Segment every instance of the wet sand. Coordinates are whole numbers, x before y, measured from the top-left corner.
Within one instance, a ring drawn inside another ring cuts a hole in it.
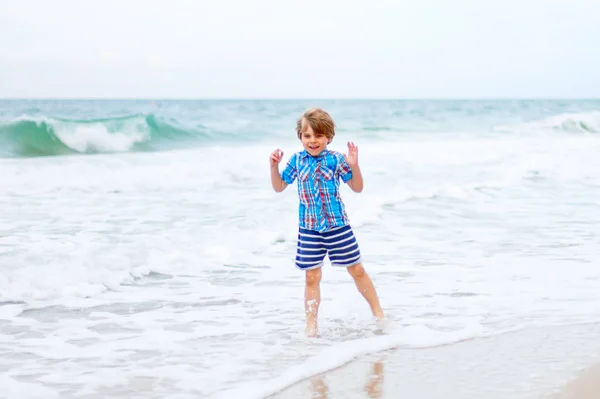
[[[298,399],[302,398],[343,399],[393,399],[408,398],[431,399],[535,399],[600,399],[600,353],[600,324],[570,326],[533,328],[492,337],[474,339],[449,345],[422,349],[396,349],[359,358],[339,368],[296,384],[270,397],[270,399]]]
[[[551,395],[549,399],[596,399],[600,398],[600,364],[588,368],[579,374],[562,389],[558,393]]]

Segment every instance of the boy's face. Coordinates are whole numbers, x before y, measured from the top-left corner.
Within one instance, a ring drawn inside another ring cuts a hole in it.
[[[310,155],[315,156],[319,155],[326,147],[328,144],[328,138],[322,134],[316,135],[310,125],[303,120],[302,122],[301,139],[304,148]]]

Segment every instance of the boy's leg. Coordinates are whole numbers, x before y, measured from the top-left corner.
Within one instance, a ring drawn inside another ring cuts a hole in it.
[[[378,319],[384,319],[384,314],[381,308],[377,293],[371,279],[365,270],[361,263],[347,268],[348,271],[353,278],[356,286],[359,291],[368,303],[374,316]]]
[[[371,279],[364,269],[361,262],[361,255],[358,243],[350,226],[348,225],[323,233],[323,240],[328,251],[328,255],[333,266],[346,267],[348,271],[353,278],[357,288],[362,295],[367,301],[373,314],[379,319],[384,319],[384,314],[380,305],[377,293]]]
[[[320,283],[322,275],[322,267],[306,271],[305,298],[306,329],[307,336],[313,337],[317,335],[318,329],[317,323],[319,306],[320,306]]]
[[[297,251],[295,263],[297,268],[304,270],[306,274],[305,291],[305,299],[306,331],[307,335],[313,337],[317,335],[317,325],[318,311],[320,304],[320,294],[321,268],[327,252],[323,244],[321,234],[317,232],[300,228],[298,235]]]

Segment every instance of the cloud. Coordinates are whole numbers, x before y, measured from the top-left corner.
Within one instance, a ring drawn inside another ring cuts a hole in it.
[[[584,0],[535,0],[482,2],[473,0],[404,2],[383,0],[362,1],[310,0],[286,2],[272,0],[170,1],[124,1],[25,0],[18,2],[3,1],[0,8],[0,43],[3,49],[0,68],[0,97],[22,96],[115,97],[399,97],[598,96],[600,91],[595,71],[600,68],[600,58],[594,50],[600,33],[600,6]]]

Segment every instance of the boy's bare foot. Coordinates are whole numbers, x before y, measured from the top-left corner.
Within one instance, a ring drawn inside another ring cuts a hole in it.
[[[308,328],[307,326],[306,332],[306,336],[309,338],[318,338],[319,336],[318,330],[315,328]]]
[[[376,319],[376,325],[383,327],[391,325],[391,321],[388,319],[386,318]]]
[[[306,324],[306,333],[307,337],[309,337],[313,338],[318,337],[318,330],[317,323],[316,319],[313,318],[309,316],[307,319]]]

